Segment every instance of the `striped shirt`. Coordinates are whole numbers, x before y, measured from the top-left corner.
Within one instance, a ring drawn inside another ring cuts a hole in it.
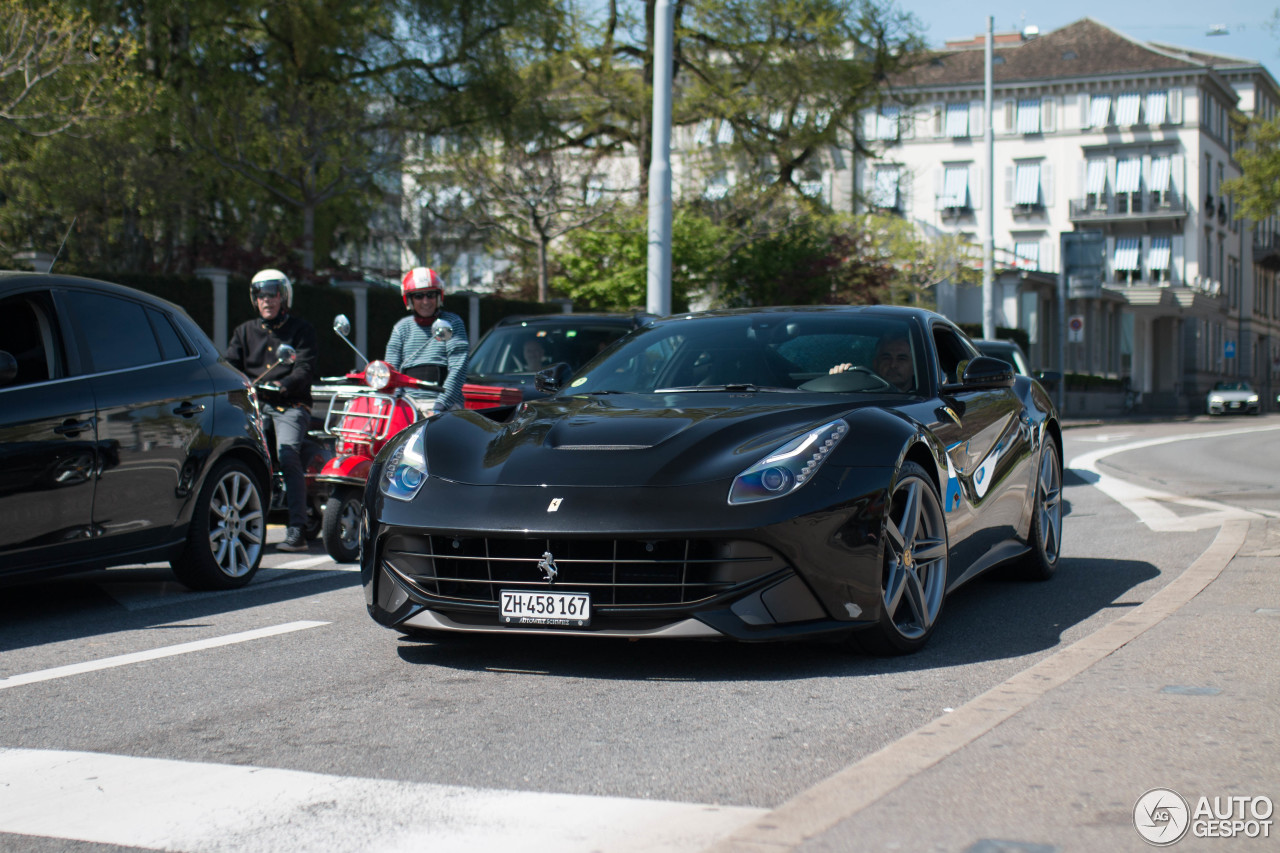
[[[465,325],[461,317],[451,312],[441,310],[437,318],[447,320],[453,330],[453,337],[445,344],[431,337],[430,327],[419,326],[412,315],[397,322],[392,331],[386,349],[386,361],[391,367],[402,371],[415,366],[427,364],[448,365],[448,373],[442,391],[436,396],[441,402],[437,409],[456,409],[464,406],[462,386],[465,381],[469,362],[469,344]],[[414,392],[414,396],[422,396],[424,392]]]

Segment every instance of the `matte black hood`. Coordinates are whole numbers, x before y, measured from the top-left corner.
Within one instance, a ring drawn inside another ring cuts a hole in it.
[[[426,427],[429,475],[472,485],[673,486],[731,479],[770,450],[808,428],[828,421],[849,410],[848,401],[833,401],[826,395],[710,392],[663,395],[630,395],[552,398],[523,404],[508,423],[496,423],[472,411],[457,411],[433,421]]]

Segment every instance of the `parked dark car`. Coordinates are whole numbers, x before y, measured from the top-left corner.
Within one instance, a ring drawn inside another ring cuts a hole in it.
[[[1019,345],[1015,341],[999,339],[974,339],[973,342],[982,354],[1001,359],[1012,365],[1017,373],[1035,378],[1048,390],[1053,392],[1061,378],[1061,373],[1053,371],[1032,370],[1025,354]]]
[[[629,331],[655,319],[654,315],[640,312],[632,314],[578,313],[515,316],[503,318],[482,337],[473,350],[469,364],[468,379],[463,392],[471,409],[508,401],[497,396],[499,388],[519,389],[520,399],[535,399],[544,395],[535,385],[534,374],[550,365],[563,362],[573,372]]]
[[[0,271],[0,583],[132,563],[169,561],[179,581],[195,589],[227,589],[246,584],[257,571],[266,539],[266,516],[270,495],[269,456],[247,378],[224,362],[210,340],[180,307],[129,287],[73,276]]]
[[[1057,571],[1062,531],[1062,439],[1057,412],[1042,386],[1002,361],[981,355],[962,331],[938,314],[908,307],[824,307],[718,311],[672,316],[637,329],[561,383],[549,367],[538,380],[549,396],[500,412],[453,411],[404,431],[377,457],[366,488],[361,567],[368,608],[375,621],[406,633],[477,632],[760,641],[843,636],[876,653],[905,653],[921,648],[936,629],[946,594],[996,565],[1013,564],[1028,578],[1046,579]]]

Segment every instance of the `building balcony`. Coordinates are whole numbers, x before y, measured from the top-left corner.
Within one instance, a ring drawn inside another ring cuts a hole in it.
[[[1254,230],[1253,247],[1253,261],[1267,270],[1280,271],[1280,232],[1259,228]]]
[[[1073,223],[1084,224],[1128,223],[1143,221],[1175,221],[1187,217],[1188,209],[1185,198],[1170,192],[1146,192],[1099,195],[1091,195],[1083,199],[1070,201],[1070,218]]]

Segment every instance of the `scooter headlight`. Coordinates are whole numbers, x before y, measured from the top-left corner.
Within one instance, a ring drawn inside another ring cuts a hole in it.
[[[364,374],[366,385],[375,390],[381,390],[387,386],[390,381],[391,370],[387,362],[376,360],[369,363],[366,367]]]
[[[414,498],[427,478],[428,473],[425,455],[425,427],[415,430],[408,440],[395,449],[386,464],[380,485],[383,494],[397,500],[408,501]]]
[[[732,484],[728,498],[729,504],[742,504],[773,499],[791,493],[809,481],[831,452],[850,430],[844,420],[837,420],[816,428],[784,444],[738,475]]]

